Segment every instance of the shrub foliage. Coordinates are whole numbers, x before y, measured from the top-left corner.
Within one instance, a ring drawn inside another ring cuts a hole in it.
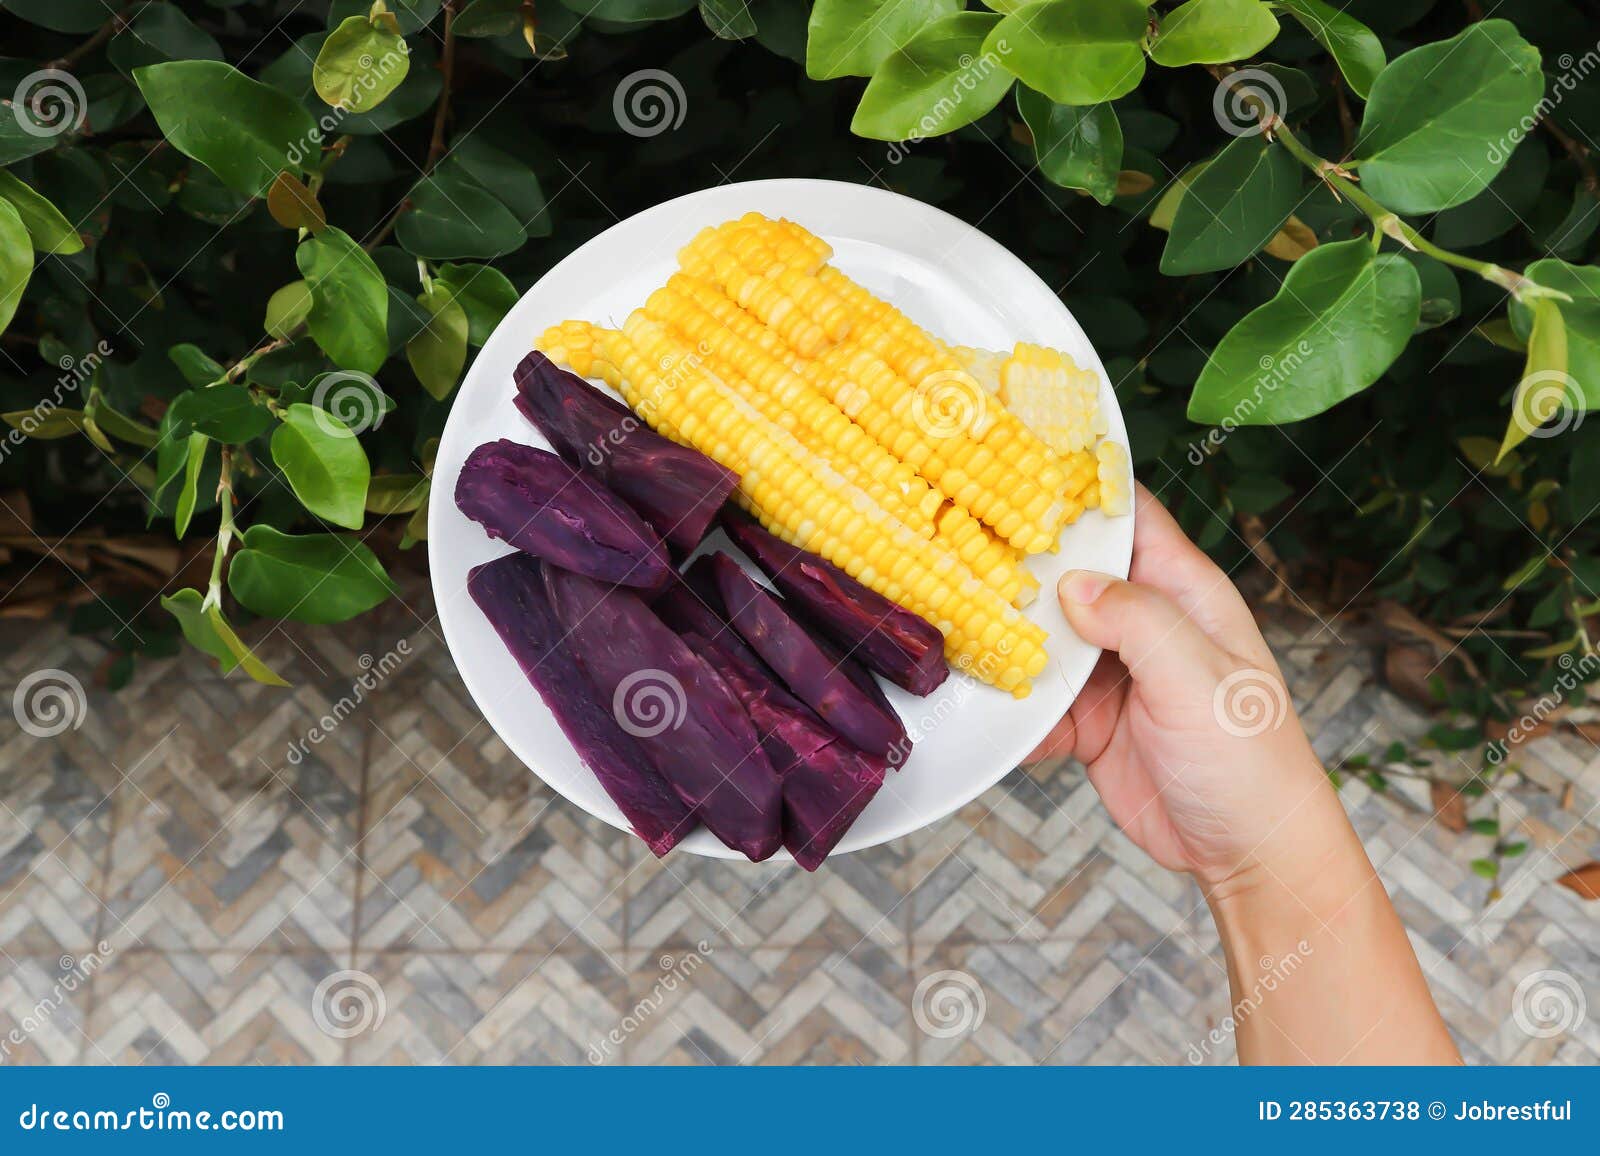
[[[1600,64],[1595,5],[1574,0],[1522,0],[1489,16],[1473,0],[1041,0],[815,0],[398,0],[133,2],[110,14],[102,0],[0,0],[0,91],[13,94],[0,126],[0,469],[40,543],[160,531],[205,548],[159,595],[99,586],[82,620],[111,627],[125,655],[180,632],[224,668],[275,681],[236,630],[252,616],[326,623],[361,615],[392,594],[395,558],[424,535],[432,450],[466,363],[519,293],[563,255],[620,217],[667,196],[722,181],[797,174],[878,183],[943,206],[998,237],[1058,288],[1102,353],[1126,411],[1138,468],[1203,545],[1236,568],[1255,557],[1322,615],[1385,601],[1439,659],[1429,678],[1441,702],[1489,718],[1592,659],[1600,595],[1600,424],[1583,421],[1600,396],[1600,274],[1591,263],[1599,217]],[[1440,730],[1440,741],[1468,746],[1483,735]]]

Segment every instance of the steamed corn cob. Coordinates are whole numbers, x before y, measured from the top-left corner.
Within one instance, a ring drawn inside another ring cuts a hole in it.
[[[961,367],[975,379],[989,395],[998,396],[1000,392],[1000,370],[1009,355],[1000,352],[959,345],[951,350]]]
[[[814,448],[825,445],[836,460],[851,463],[856,474],[840,469],[899,520],[928,537],[938,536],[984,581],[1010,600],[1030,598],[1038,584],[1022,569],[1019,556],[1004,543],[988,536],[966,510],[952,504],[911,466],[877,443],[820,391],[777,359],[765,338],[770,332],[702,281],[679,274],[646,300],[645,313],[706,349],[712,369],[745,392],[765,415]]]
[[[807,376],[819,389],[886,448],[991,527],[1002,539],[1029,553],[1050,549],[1067,510],[1060,495],[1042,488],[1025,474],[1015,474],[984,441],[987,398],[967,376],[925,380],[923,388],[913,389],[880,358],[847,342],[807,366]]]
[[[775,331],[803,359],[819,358],[812,380],[884,445],[937,484],[929,469],[942,471],[947,461],[958,469],[984,472],[951,474],[953,482],[977,481],[973,496],[983,509],[953,493],[954,498],[997,529],[1011,543],[1032,553],[1051,548],[1068,508],[1049,496],[1063,481],[1046,447],[1035,442],[1024,425],[982,396],[953,353],[891,307],[847,280],[835,278],[851,302],[817,278],[801,278],[786,270],[799,294],[784,294],[772,280],[764,280],[760,297],[749,286],[755,270],[774,269],[776,260],[765,238],[785,233],[778,222],[751,222],[693,243],[698,263],[712,269],[711,279]],[[851,333],[851,311],[867,316],[867,328],[857,341],[916,383],[901,383],[857,355],[849,367],[872,374],[871,385],[846,373],[829,381],[819,371],[842,368],[822,351]],[[1024,481],[1006,503],[990,492],[991,465],[1007,462]],[[909,459],[899,446],[921,455],[916,426],[935,439],[953,439],[922,460]],[[989,454],[976,453],[977,443],[984,443]]]
[[[1071,359],[1059,351],[1028,343],[1019,343],[1000,368],[1000,395],[1005,405],[1058,453],[1064,455],[1091,447],[1107,432],[1107,421],[1099,406],[1099,380],[1095,372],[1079,369]]]
[[[795,438],[765,419],[712,374],[682,359],[665,328],[638,310],[624,324],[622,335],[606,334],[592,366],[603,372],[635,407],[651,406],[695,447],[741,474],[741,492],[758,518],[784,540],[815,551],[873,589],[919,613],[942,630],[952,662],[1021,697],[1044,666],[1043,632],[987,588],[949,551],[901,526],[865,494],[808,452]]]
[[[757,229],[742,229],[714,238],[685,272],[697,275],[723,289],[737,303],[773,329],[802,356],[813,356],[847,336],[851,326],[851,311],[845,303],[815,277],[791,264],[779,251],[795,244],[785,237]]]
[[[1131,464],[1128,451],[1124,445],[1108,440],[1103,440],[1096,446],[1098,496],[1100,509],[1108,516],[1118,516],[1128,514],[1131,508]]]
[[[798,226],[787,228],[791,223],[771,220],[757,213],[750,213],[736,220],[703,229],[679,253],[680,268],[694,275],[704,276],[709,272],[711,256],[724,248],[732,237],[745,233],[752,233],[773,250],[782,266],[806,274],[815,274],[832,255],[831,246]]]

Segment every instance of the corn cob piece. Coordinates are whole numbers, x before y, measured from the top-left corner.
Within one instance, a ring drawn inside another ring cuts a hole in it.
[[[769,230],[748,227],[710,238],[694,258],[684,263],[685,271],[699,276],[725,291],[732,300],[769,327],[802,357],[814,357],[844,338],[851,328],[851,312],[844,302],[812,276],[791,266],[777,250],[789,241],[780,233],[774,238]],[[768,240],[777,240],[777,248]]]
[[[680,268],[693,275],[704,276],[709,272],[710,256],[725,246],[730,237],[742,233],[753,233],[774,250],[783,266],[807,275],[814,275],[832,255],[831,247],[819,238],[795,225],[796,232],[785,227],[790,222],[774,221],[752,211],[737,220],[703,229],[679,253]]]
[[[534,347],[554,360],[565,364],[581,377],[595,376],[591,371],[594,352],[593,326],[589,322],[570,320],[548,328],[534,343]]]
[[[1099,380],[1095,372],[1079,369],[1070,358],[1056,350],[1020,342],[1000,369],[1001,397],[1005,406],[1060,455],[1092,447],[1108,426],[1099,405]]]
[[[639,310],[626,321],[621,339],[606,335],[597,367],[617,370],[617,384],[636,409],[649,403],[704,452],[741,475],[741,492],[760,521],[785,540],[819,553],[858,580],[929,619],[946,635],[947,653],[958,666],[1022,698],[1028,692],[1028,680],[1044,669],[1043,632],[982,584],[952,553],[902,527],[865,494],[806,451],[797,440],[765,419],[712,374],[691,365],[673,386],[663,374],[682,368],[668,331]]]
[[[1000,370],[1008,355],[1004,353],[965,346],[958,346],[950,350],[963,369],[972,376],[989,395],[998,396],[1000,392]]]
[[[967,376],[925,379],[923,388],[913,389],[880,358],[849,341],[807,366],[807,378],[886,448],[990,526],[1005,540],[1028,553],[1050,549],[1067,509],[1059,493],[1044,490],[1025,472],[1016,472],[981,440],[990,405],[985,394]]]
[[[1127,448],[1119,443],[1103,439],[1096,448],[1098,500],[1101,511],[1108,516],[1120,516],[1129,513],[1131,506],[1131,464]]]
[[[844,299],[858,313],[850,342],[877,354],[909,383],[920,387],[934,375],[965,375],[957,354],[896,309],[830,266],[823,269],[817,279]],[[982,439],[1022,477],[1035,479],[1044,490],[1057,491],[1063,480],[1056,454],[1001,404],[989,408]]]
[[[770,337],[770,331],[704,282],[678,274],[646,300],[645,314],[706,350],[710,367],[768,418],[792,434],[885,508],[890,514],[924,537],[937,537],[986,583],[1009,601],[1031,597],[1038,584],[1020,565],[1020,558],[1008,545],[984,533],[981,525],[965,510],[953,505],[910,466],[884,449],[811,385],[776,359],[763,337]]]
[[[743,219],[750,223],[767,222],[769,236],[775,241],[785,241],[808,255],[812,265],[806,270],[814,275],[833,257],[833,249],[827,242],[796,222],[783,217],[773,221],[751,212]],[[802,268],[796,259],[795,267]],[[749,221],[755,217],[759,221]]]

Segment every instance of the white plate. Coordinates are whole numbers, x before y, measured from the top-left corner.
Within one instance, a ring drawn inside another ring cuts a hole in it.
[[[506,745],[554,790],[606,822],[627,830],[624,817],[577,755],[465,589],[469,569],[506,551],[457,510],[452,496],[461,464],[477,444],[502,437],[547,447],[545,440],[513,407],[513,371],[539,332],[569,317],[617,325],[675,270],[675,253],[700,229],[753,211],[796,220],[833,244],[835,264],[949,342],[1000,350],[1024,339],[1059,348],[1102,377],[1101,398],[1113,439],[1126,443],[1125,425],[1100,360],[1066,306],[1021,260],[968,224],[926,204],[874,187],[818,180],[780,179],[721,186],[669,201],[616,224],[559,263],[517,303],[480,351],[457,396],[438,450],[429,520],[429,559],[438,611],[451,654],[479,709]],[[917,743],[908,763],[888,780],[833,853],[854,851],[900,837],[954,812],[1005,776],[1061,719],[1099,656],[1068,629],[1052,591],[1059,576],[1070,568],[1093,568],[1126,577],[1132,549],[1132,517],[1108,519],[1095,510],[1064,531],[1060,552],[1030,559],[1043,593],[1026,615],[1048,631],[1051,662],[1025,701],[953,674],[934,694],[921,700],[893,686],[886,689]],[[686,851],[721,858],[739,857],[702,828],[679,844]]]

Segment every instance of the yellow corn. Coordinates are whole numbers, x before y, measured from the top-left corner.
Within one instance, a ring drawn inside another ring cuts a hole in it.
[[[683,356],[664,327],[638,310],[625,322],[621,338],[606,334],[597,364],[616,368],[619,388],[638,411],[648,406],[684,434],[689,443],[741,475],[740,490],[762,522],[786,540],[822,555],[865,584],[924,616],[946,635],[947,653],[957,665],[1022,698],[1028,691],[1028,680],[1044,669],[1043,632],[982,584],[952,552],[907,530],[860,490],[807,451],[793,436],[769,421],[712,374]]]
[[[787,262],[794,267],[815,275],[833,256],[832,246],[796,222],[783,218],[772,221],[756,213],[749,213],[742,219],[745,223],[764,228],[769,240],[780,248]]]
[[[768,230],[747,227],[712,237],[698,247],[696,253],[680,261],[686,271],[724,290],[732,300],[768,327],[801,357],[815,357],[847,335],[851,325],[851,310],[813,276],[789,265],[770,242]],[[776,241],[793,245],[780,234]]]
[[[946,498],[908,464],[884,449],[816,388],[777,359],[770,347],[770,331],[704,282],[678,274],[646,300],[645,314],[704,349],[711,369],[748,399],[767,419],[787,430],[874,498],[886,511],[921,535],[940,538],[981,579],[1008,601],[1031,597],[1038,584],[1021,567],[1019,557],[1006,544],[983,533],[980,525],[964,508],[946,505]]]
[[[1128,514],[1131,508],[1131,465],[1127,448],[1121,444],[1108,440],[1103,440],[1096,446],[1098,503],[1102,512],[1108,516],[1118,516]]]
[[[731,237],[743,233],[753,233],[774,251],[782,266],[803,274],[814,275],[832,255],[831,247],[811,233],[787,221],[774,221],[752,211],[737,220],[703,229],[679,253],[680,268],[693,275],[705,276],[710,272],[710,256],[723,247]]]
[[[595,376],[591,371],[593,354],[593,327],[590,323],[581,321],[565,321],[546,330],[534,343],[534,348],[543,352],[553,360],[568,365],[577,375],[585,377]]]
[[[1000,391],[1000,370],[1008,355],[1004,353],[965,346],[953,347],[951,352],[963,369],[973,377],[989,395],[999,396]]]
[[[925,379],[922,387],[914,390],[879,357],[849,341],[807,366],[807,378],[886,448],[983,521],[1014,546],[1031,553],[1049,549],[1062,522],[1065,508],[1058,493],[1042,489],[1027,472],[1016,472],[983,441],[992,402],[967,375]]]
[[[1019,343],[1000,369],[1001,397],[1007,408],[1058,453],[1063,455],[1090,447],[1107,431],[1106,419],[1099,406],[1099,378],[1093,371],[1079,369],[1071,358],[1058,351],[1029,343]]]

